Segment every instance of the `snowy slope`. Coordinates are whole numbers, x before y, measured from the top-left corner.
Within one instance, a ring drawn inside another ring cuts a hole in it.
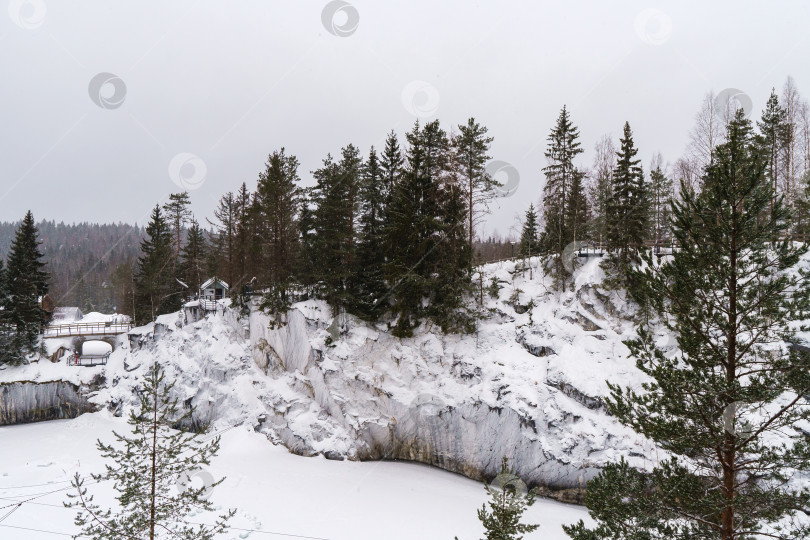
[[[530,269],[511,261],[484,267],[484,297],[486,314],[475,335],[443,335],[437,328],[423,327],[410,339],[394,339],[383,325],[372,326],[347,316],[335,321],[325,303],[312,300],[295,305],[284,328],[270,330],[267,317],[255,309],[247,320],[239,320],[235,312],[228,309],[187,326],[179,314],[162,316],[156,323],[133,331],[133,350],[125,339],[104,367],[80,368],[46,362],[0,372],[0,381],[66,381],[83,386],[91,402],[120,416],[133,403],[136,380],[157,359],[175,381],[179,401],[196,406],[196,422],[220,429],[243,424],[298,454],[357,460],[403,459],[432,464],[479,480],[496,476],[502,455],[508,457],[520,476],[531,484],[546,487],[561,500],[579,500],[582,486],[601,466],[623,455],[639,467],[655,456],[654,446],[607,416],[602,405],[607,380],[636,386],[642,381],[622,342],[632,335],[632,310],[621,293],[601,291],[599,261],[592,259],[576,272],[576,288],[566,293],[551,293],[535,259]],[[501,284],[496,299],[488,294],[493,278]]]

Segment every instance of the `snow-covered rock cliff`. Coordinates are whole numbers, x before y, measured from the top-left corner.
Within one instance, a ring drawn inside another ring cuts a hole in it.
[[[436,327],[424,326],[408,339],[393,338],[384,324],[372,326],[347,315],[335,318],[323,302],[312,300],[296,304],[283,328],[270,329],[268,316],[254,309],[246,322],[229,309],[188,325],[180,315],[164,316],[150,326],[139,329],[113,353],[106,367],[84,368],[45,363],[0,372],[0,381],[67,381],[90,391],[90,403],[121,413],[134,401],[137,378],[157,359],[176,382],[175,391],[180,403],[197,408],[193,422],[219,430],[245,423],[298,454],[365,460],[402,459],[423,462],[479,479],[496,475],[502,456],[507,456],[521,478],[565,500],[578,500],[585,482],[605,464],[623,455],[639,466],[655,452],[654,446],[607,415],[603,405],[607,381],[637,386],[642,380],[622,341],[632,335],[632,308],[621,293],[602,291],[598,260],[590,260],[576,272],[574,290],[562,294],[550,291],[536,259],[529,267],[512,261],[485,266],[483,296],[486,315],[472,335],[444,335]],[[94,390],[89,384],[100,377],[106,382]]]

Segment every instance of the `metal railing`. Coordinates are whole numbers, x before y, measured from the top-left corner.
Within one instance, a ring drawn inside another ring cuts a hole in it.
[[[108,359],[111,354],[110,352],[104,354],[84,355],[75,354],[68,357],[67,361],[67,365],[72,366],[80,366],[87,367],[101,365],[106,365]]]
[[[205,311],[217,311],[217,301],[215,300],[199,299],[199,307]]]
[[[80,336],[115,335],[129,332],[133,325],[129,322],[116,322],[109,321],[105,322],[71,323],[63,324],[49,325],[43,328],[43,337],[48,338],[52,338]]]

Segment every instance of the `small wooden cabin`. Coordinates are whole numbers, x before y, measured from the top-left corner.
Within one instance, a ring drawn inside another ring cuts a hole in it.
[[[216,277],[212,277],[206,281],[200,286],[199,297],[202,300],[214,301],[223,299],[228,297],[229,287],[224,281]]]

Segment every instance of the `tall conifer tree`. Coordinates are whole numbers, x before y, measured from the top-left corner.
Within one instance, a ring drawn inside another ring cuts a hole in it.
[[[366,160],[362,179],[361,194],[360,241],[357,249],[356,284],[357,282],[355,304],[359,315],[371,320],[376,320],[385,310],[386,304],[380,301],[387,290],[383,268],[385,261],[384,238],[386,202],[390,196],[387,191],[388,183],[384,181],[382,169],[375,149],[372,147]]]
[[[541,239],[543,250],[551,259],[556,280],[565,291],[567,279],[565,275],[563,256],[566,246],[574,240],[577,233],[583,232],[587,210],[584,189],[582,185],[583,174],[574,163],[574,159],[583,152],[579,138],[579,131],[573,124],[565,105],[548,137],[548,146],[545,154],[548,164],[543,170],[546,177],[543,199],[543,212],[545,224]]]
[[[493,138],[487,136],[488,131],[486,127],[481,125],[473,118],[469,118],[466,124],[462,124],[458,126],[459,131],[452,141],[459,167],[460,184],[464,190],[466,198],[465,205],[467,209],[467,227],[469,249],[472,250],[477,221],[488,209],[488,205],[496,193],[495,189],[500,186],[499,182],[490,176],[486,171],[486,164],[492,158],[488,154]]]
[[[188,191],[171,194],[168,201],[163,207],[165,218],[170,227],[173,238],[174,247],[175,261],[179,261],[182,248],[182,232],[189,221],[193,216],[189,208],[191,203]]]
[[[191,225],[188,230],[187,241],[181,253],[181,268],[184,282],[188,287],[188,292],[193,293],[199,290],[201,284],[207,279],[206,272],[206,259],[208,255],[208,248],[205,233],[196,220],[192,218]]]
[[[15,329],[16,350],[20,352],[19,358],[36,351],[39,333],[46,320],[46,315],[40,304],[40,298],[48,292],[48,277],[42,257],[38,232],[32,213],[28,211],[17,229],[8,254],[5,275],[5,286],[8,302],[8,319]]]
[[[436,120],[421,127],[418,122],[407,136],[409,145],[406,158],[407,164],[400,180],[395,186],[390,207],[390,223],[386,233],[388,252],[386,267],[386,277],[392,291],[394,313],[398,316],[395,332],[398,336],[410,336],[414,327],[425,314],[424,300],[431,296],[431,284],[437,265],[437,244],[442,239],[442,228],[439,198],[439,188],[444,175],[448,172],[450,144],[446,134]]]
[[[255,229],[253,235],[256,246],[252,248],[258,263],[255,269],[261,285],[267,288],[263,303],[264,307],[277,316],[286,312],[291,302],[290,291],[295,271],[295,262],[298,250],[298,226],[296,221],[300,202],[300,193],[298,171],[299,162],[296,157],[285,153],[285,148],[270,154],[264,171],[260,174],[252,208]]]
[[[174,248],[171,230],[165,219],[160,206],[156,205],[152,212],[146,231],[146,236],[141,242],[141,254],[139,258],[135,281],[136,298],[135,303],[135,312],[137,323],[144,324],[154,320],[159,315],[176,311],[180,306],[183,292],[176,280],[174,260]]]
[[[699,196],[682,183],[681,202],[674,205],[673,233],[680,248],[659,266],[646,252],[644,270],[632,270],[634,282],[659,315],[662,326],[676,338],[677,347],[666,351],[657,346],[654,331],[644,326],[638,328],[639,338],[628,343],[639,369],[649,377],[642,391],[612,385],[608,409],[617,419],[658,444],[667,454],[651,473],[632,469],[625,461],[609,466],[589,484],[585,501],[597,526],[589,531],[582,522],[565,530],[575,540],[699,539],[742,540],[762,537],[784,539],[806,538],[810,532],[807,523],[791,519],[810,505],[810,489],[799,477],[810,465],[810,447],[803,429],[810,418],[805,396],[810,392],[810,354],[793,348],[797,329],[793,322],[810,320],[810,279],[804,271],[794,271],[808,249],[780,239],[787,228],[787,209],[775,195],[767,173],[768,155],[753,137],[750,123],[739,110],[727,128],[726,142],[717,147],[712,164],[707,167]]]
[[[538,255],[539,249],[537,214],[532,203],[526,213],[521,234],[520,247],[520,254],[524,256],[529,256]]]
[[[614,251],[618,267],[623,273],[628,267],[629,263],[636,259],[637,251],[645,244],[647,229],[649,199],[640,160],[635,157],[638,152],[634,144],[632,130],[626,121],[620,143],[620,149],[617,153],[617,160],[613,175],[613,192],[609,206],[607,243],[610,250]]]

